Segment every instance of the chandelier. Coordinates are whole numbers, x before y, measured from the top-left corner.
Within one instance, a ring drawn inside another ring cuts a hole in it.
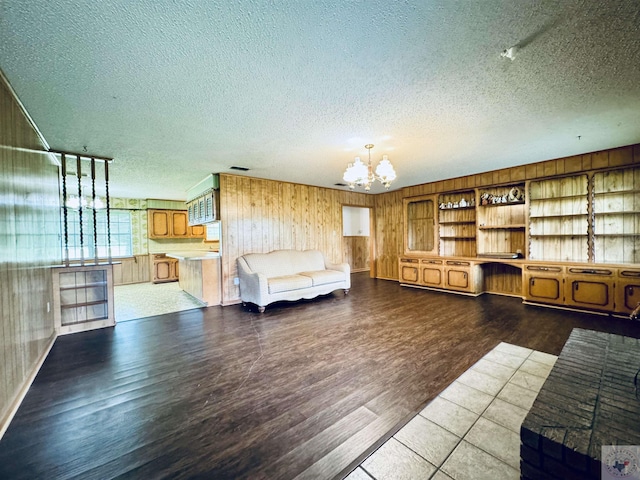
[[[388,189],[391,183],[396,177],[395,171],[389,160],[387,155],[383,155],[382,159],[375,169],[375,175],[371,161],[371,149],[375,146],[372,144],[368,144],[364,146],[368,151],[368,164],[366,165],[361,161],[360,157],[355,157],[354,162],[348,164],[347,168],[343,176],[343,180],[348,183],[349,188],[353,189],[357,186],[364,187],[364,191],[369,191],[375,180],[379,181]]]

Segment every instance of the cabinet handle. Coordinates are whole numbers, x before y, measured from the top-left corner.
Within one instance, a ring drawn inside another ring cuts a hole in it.
[[[628,295],[633,296],[633,286],[627,286],[627,289]]]
[[[535,282],[535,279],[534,278],[530,278],[530,286],[534,286]]]
[[[466,281],[467,277],[467,273],[465,272],[463,274]]]
[[[579,287],[579,283],[577,282],[573,282],[574,290],[577,291],[578,291]]]

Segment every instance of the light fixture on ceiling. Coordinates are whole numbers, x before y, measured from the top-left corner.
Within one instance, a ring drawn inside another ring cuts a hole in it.
[[[519,49],[520,48],[516,45],[504,50],[500,55],[502,56],[500,57],[511,59],[509,60],[513,61]]]
[[[351,190],[358,186],[364,187],[365,191],[369,191],[375,180],[379,181],[388,189],[391,183],[396,177],[395,171],[389,160],[387,155],[383,155],[382,159],[375,169],[375,175],[371,161],[371,149],[375,146],[372,144],[364,145],[368,152],[368,164],[366,165],[361,161],[360,157],[355,157],[354,162],[348,164],[347,168],[343,176],[343,180],[347,183]]]

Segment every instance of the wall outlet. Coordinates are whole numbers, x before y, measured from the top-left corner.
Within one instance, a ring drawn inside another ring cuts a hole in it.
[[[239,285],[239,277],[234,277],[233,281],[234,285]]]

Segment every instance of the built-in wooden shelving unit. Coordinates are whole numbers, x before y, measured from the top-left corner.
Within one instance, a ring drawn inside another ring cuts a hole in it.
[[[449,256],[476,256],[476,211],[475,207],[476,199],[474,190],[440,195],[438,199],[439,212],[438,216],[440,247],[440,254]]]

